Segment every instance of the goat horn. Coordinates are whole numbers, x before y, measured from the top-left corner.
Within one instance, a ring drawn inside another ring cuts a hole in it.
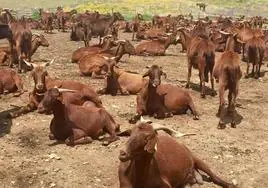
[[[232,34],[224,31],[223,31],[219,31],[220,33],[225,35],[229,35]]]
[[[75,90],[74,90],[62,88],[57,88],[60,93],[65,92],[74,92],[72,93],[77,92],[79,91]]]
[[[105,56],[101,56],[106,60],[109,60],[110,58]]]
[[[52,61],[48,63],[44,63],[39,66],[43,66],[42,67],[48,66],[53,63],[54,63],[55,59],[55,58],[51,60]]]
[[[184,27],[180,27],[176,29],[178,30],[176,31],[179,31],[183,29],[184,29]]]
[[[166,127],[162,125],[154,123],[152,125],[154,131],[162,130],[169,134],[170,135],[177,138],[186,136],[195,135],[194,133],[182,133]]]
[[[124,42],[125,44],[126,40],[118,40],[115,42]]]
[[[30,67],[34,67],[34,68],[38,66],[37,64],[29,62],[24,59],[23,58],[24,63],[28,66]]]
[[[41,36],[40,35],[39,33],[33,33],[33,35]]]
[[[101,40],[106,39],[104,38],[112,37],[112,35],[107,35],[103,37],[102,36]]]
[[[180,40],[180,36],[177,36],[176,39],[176,41]]]
[[[140,117],[140,122],[143,123],[151,123],[151,120],[147,119],[147,120],[143,118],[143,116]]]

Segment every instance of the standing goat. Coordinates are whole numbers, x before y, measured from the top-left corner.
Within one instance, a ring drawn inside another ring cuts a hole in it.
[[[213,72],[213,76],[218,80],[220,85],[219,90],[220,103],[218,112],[217,114],[220,118],[219,125],[218,123],[218,128],[221,129],[225,127],[224,124],[223,120],[224,114],[223,109],[224,111],[224,96],[225,90],[229,89],[228,100],[228,111],[231,115],[232,116],[231,125],[232,127],[236,127],[235,116],[234,118],[235,106],[236,98],[238,94],[238,89],[239,81],[242,77],[242,73],[240,67],[240,57],[235,51],[234,53],[235,45],[237,42],[237,34],[231,35],[233,34],[229,34],[226,45],[226,48],[217,61],[214,67]]]

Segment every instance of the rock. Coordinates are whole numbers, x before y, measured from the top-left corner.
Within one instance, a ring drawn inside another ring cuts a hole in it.
[[[233,185],[237,186],[238,184],[237,180],[235,179],[232,180]]]
[[[62,158],[53,153],[52,152],[49,156],[50,159],[54,159],[59,160]]]
[[[52,188],[56,186],[57,185],[53,182],[49,184],[49,187]]]

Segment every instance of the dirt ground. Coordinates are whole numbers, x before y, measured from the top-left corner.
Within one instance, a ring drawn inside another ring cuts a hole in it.
[[[105,188],[114,188],[119,187],[117,170],[119,162],[118,158],[119,150],[125,145],[127,138],[122,138],[107,147],[101,145],[100,141],[95,141],[91,144],[69,147],[64,144],[55,144],[48,139],[49,127],[52,116],[42,115],[35,112],[22,116],[12,120],[3,118],[7,111],[14,109],[14,105],[19,106],[25,105],[28,100],[28,94],[26,93],[15,99],[11,94],[4,96],[0,99],[0,132],[2,136],[0,140],[0,187],[17,187],[21,188],[36,187],[55,187],[74,188],[78,187]],[[236,181],[241,188],[263,188],[268,187],[268,122],[266,118],[268,114],[268,77],[266,75],[259,80],[242,78],[240,85],[240,91],[237,102],[241,105],[237,110],[237,119],[240,123],[235,130],[229,126],[223,130],[217,130],[218,119],[215,115],[217,111],[219,102],[218,96],[214,97],[209,96],[205,99],[201,99],[199,91],[189,89],[200,114],[200,121],[194,121],[190,115],[181,115],[163,120],[153,120],[162,124],[185,133],[196,133],[195,136],[179,138],[178,142],[185,143],[191,151],[207,163],[215,173],[229,181]],[[32,60],[41,61],[56,58],[55,63],[48,67],[49,76],[56,78],[78,80],[97,89],[102,87],[103,81],[80,76],[77,64],[72,64],[70,60],[72,52],[79,47],[83,46],[83,42],[73,42],[69,40],[69,33],[61,33],[55,32],[55,34],[45,35],[51,45],[47,48],[40,47],[34,56]],[[124,63],[118,65],[125,69],[144,73],[147,65],[157,64],[162,66],[168,77],[163,81],[184,86],[187,74],[187,63],[185,54],[180,53],[181,45],[168,47],[167,56],[153,57],[123,56]],[[132,127],[127,121],[135,112],[135,102],[136,96],[119,96],[114,97],[110,96],[101,96],[104,105],[120,125],[122,130]],[[33,82],[29,73],[23,75],[25,86],[30,92],[33,88]],[[194,84],[199,84],[198,72],[194,69],[191,80]],[[192,187],[205,187],[209,188],[218,187],[210,183],[206,183],[201,186],[196,185]],[[120,33],[120,39],[130,39],[131,35]],[[268,71],[266,64],[261,68],[264,72]],[[242,63],[243,72],[245,72],[245,63]],[[97,42],[93,39],[92,43]]]

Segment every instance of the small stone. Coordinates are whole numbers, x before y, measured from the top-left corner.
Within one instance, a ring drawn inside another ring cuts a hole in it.
[[[52,188],[56,186],[57,185],[53,182],[49,184],[49,187]]]
[[[97,182],[101,182],[101,180],[97,178],[95,179]]]
[[[85,163],[81,163],[84,165],[89,164],[89,162],[83,162]]]
[[[11,181],[11,184],[14,185],[15,185],[15,181]]]
[[[236,179],[233,179],[232,181],[233,185],[236,185],[234,186],[238,185],[238,183]]]
[[[214,159],[218,159],[222,156],[219,155],[217,155],[213,157]]]
[[[233,158],[233,155],[227,155],[229,154],[225,155],[226,158]]]

